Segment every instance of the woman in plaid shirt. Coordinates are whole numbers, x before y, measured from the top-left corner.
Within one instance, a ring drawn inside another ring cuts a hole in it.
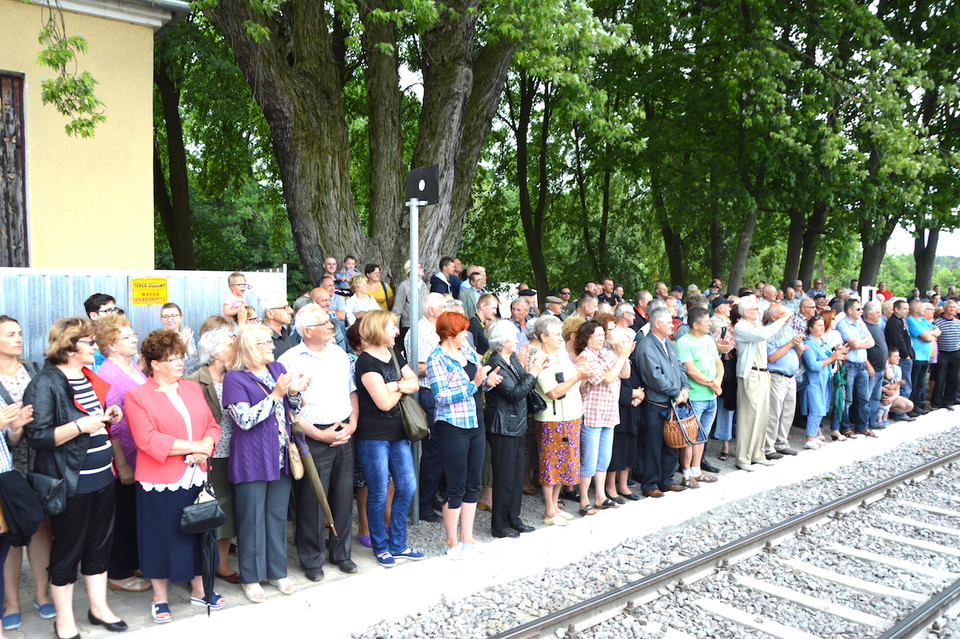
[[[472,531],[480,488],[481,472],[485,451],[485,443],[480,389],[493,387],[500,381],[499,368],[491,371],[489,366],[483,366],[478,355],[467,343],[469,321],[463,314],[445,311],[437,320],[436,329],[441,342],[427,360],[427,375],[436,403],[436,420],[433,428],[447,481],[446,496],[443,506],[443,522],[446,534],[446,554],[452,559],[462,559],[464,553],[476,551],[477,542]],[[460,539],[458,543],[457,528],[458,521],[460,525]]]

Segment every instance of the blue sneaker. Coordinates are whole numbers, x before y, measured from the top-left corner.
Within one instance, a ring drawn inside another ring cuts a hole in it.
[[[56,617],[56,610],[55,605],[51,603],[39,604],[36,598],[34,598],[33,603],[34,608],[39,611],[41,618],[46,619],[51,619]]]
[[[423,553],[415,551],[408,547],[403,552],[396,555],[396,559],[404,559],[414,561],[418,561],[423,560],[427,557]]]
[[[396,561],[393,556],[390,552],[383,552],[376,555],[377,562],[384,568],[391,568],[396,565]]]
[[[17,613],[13,613],[3,616],[1,625],[3,630],[14,630],[20,628],[22,621],[21,615],[18,611]]]

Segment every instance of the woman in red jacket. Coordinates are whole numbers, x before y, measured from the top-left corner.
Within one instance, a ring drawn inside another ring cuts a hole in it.
[[[137,449],[137,530],[140,565],[144,577],[151,579],[154,593],[152,615],[155,622],[164,623],[172,620],[167,598],[167,581],[191,582],[191,604],[205,606],[200,564],[199,536],[182,534],[179,525],[182,509],[195,500],[206,477],[206,464],[220,436],[220,429],[205,400],[199,383],[181,380],[185,347],[176,331],[158,330],[148,336],[141,346],[141,358],[150,377],[146,383],[128,392],[125,399],[127,421]],[[222,608],[227,602],[215,592],[208,601],[213,609]]]

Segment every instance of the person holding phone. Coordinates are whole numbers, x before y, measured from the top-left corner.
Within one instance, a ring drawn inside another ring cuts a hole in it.
[[[442,512],[446,538],[446,553],[452,560],[462,559],[464,554],[476,551],[477,542],[473,532],[473,527],[480,490],[481,474],[485,450],[485,439],[481,389],[495,387],[502,379],[498,369],[482,365],[478,354],[468,343],[470,321],[462,314],[455,312],[445,312],[437,318],[436,329],[440,343],[427,360],[427,377],[436,402],[436,417],[433,430],[446,476],[447,486]],[[458,522],[460,529],[459,540],[457,533]]]
[[[89,598],[88,620],[95,625],[103,625],[110,631],[127,630],[127,624],[110,609],[106,599],[108,566],[113,533],[115,500],[113,453],[107,428],[122,417],[122,409],[105,403],[108,386],[86,366],[94,363],[97,346],[94,323],[85,318],[63,318],[56,321],[50,330],[44,366],[24,391],[23,404],[33,406],[33,420],[25,425],[28,445],[37,451],[33,472],[54,479],[62,479],[66,500],[62,511],[50,512],[53,535],[49,568],[52,600],[56,608],[55,633],[57,637],[79,637],[73,610],[73,592],[79,564]]]

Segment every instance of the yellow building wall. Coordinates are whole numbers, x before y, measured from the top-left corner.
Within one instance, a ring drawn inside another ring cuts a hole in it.
[[[51,78],[53,70],[40,67],[36,61],[40,45],[37,38],[41,23],[41,7],[18,0],[0,0],[0,22],[4,36],[0,40],[0,70],[24,73],[25,98],[28,232],[30,267],[150,269],[154,267],[152,153],[153,28],[64,11],[67,35],[83,34],[89,46],[87,53],[79,56],[79,71],[88,70],[98,82],[94,93],[103,101],[106,121],[98,126],[94,137],[85,139],[66,135],[64,127],[68,119],[41,101],[41,78]]]

